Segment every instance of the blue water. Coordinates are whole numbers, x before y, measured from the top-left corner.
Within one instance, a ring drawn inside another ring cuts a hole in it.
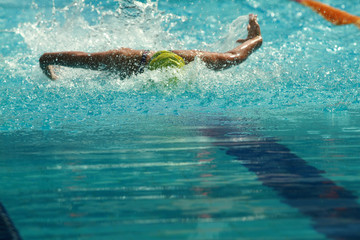
[[[302,5],[287,0],[201,1],[76,1],[66,0],[40,1],[0,0],[0,7],[0,199],[23,239],[317,239],[360,239],[359,177],[360,164],[360,97],[359,93],[360,77],[360,30],[353,25],[334,26]],[[166,73],[148,72],[124,80],[102,72],[65,68],[59,70],[60,79],[54,82],[47,79],[38,67],[38,59],[43,52],[72,50],[92,52],[124,47],[140,49],[200,49],[212,51],[225,51],[234,48],[236,39],[245,37],[248,13],[257,13],[264,40],[263,46],[242,64],[222,72],[212,72],[198,60],[187,66],[177,86],[166,86]],[[323,0],[328,4],[360,16],[360,0],[345,1]]]

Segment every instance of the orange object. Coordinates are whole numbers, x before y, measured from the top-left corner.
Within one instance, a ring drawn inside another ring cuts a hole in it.
[[[293,0],[305,6],[309,7],[330,22],[336,25],[354,24],[358,27],[360,28],[360,17],[356,16],[330,6],[316,1],[310,0]]]

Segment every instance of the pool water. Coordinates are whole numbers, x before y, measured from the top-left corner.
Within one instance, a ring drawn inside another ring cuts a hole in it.
[[[0,186],[0,201],[23,239],[317,239],[360,239],[359,173],[360,169],[360,98],[359,29],[352,25],[334,26],[307,8],[295,2],[282,0],[206,1],[138,1],[112,0],[104,1],[66,0],[40,1],[0,0],[0,7]],[[236,46],[235,41],[246,36],[248,13],[257,13],[264,40],[263,45],[242,64],[222,72],[209,71],[199,60],[189,64],[179,76],[179,83],[170,86],[166,84],[166,72],[148,72],[122,80],[114,75],[88,70],[61,68],[59,81],[48,81],[39,68],[37,59],[45,52],[73,50],[91,52],[127,47],[139,49],[200,49],[212,51],[226,51]],[[360,1],[323,0],[323,2],[360,16]]]

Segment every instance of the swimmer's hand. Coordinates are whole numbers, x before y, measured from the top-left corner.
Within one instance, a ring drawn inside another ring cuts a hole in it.
[[[46,76],[52,80],[57,80],[58,78],[59,77],[55,74],[54,67],[53,65],[48,65],[45,70],[46,71],[43,71]]]
[[[257,15],[251,14],[249,14],[249,23],[247,27],[248,33],[248,35],[246,39],[241,39],[237,40],[237,43],[243,43],[248,40],[252,39],[258,36],[262,36],[261,35],[260,27],[257,21]]]
[[[55,74],[54,67],[53,65],[41,65],[41,68],[43,72],[48,78],[52,80],[55,80],[59,77]]]
[[[46,54],[46,53],[42,55],[39,60],[40,66],[40,67],[45,75],[50,79],[52,80],[56,80],[58,78],[55,73],[54,68],[56,66],[52,65],[52,62],[54,62],[52,58],[55,58],[50,54]]]

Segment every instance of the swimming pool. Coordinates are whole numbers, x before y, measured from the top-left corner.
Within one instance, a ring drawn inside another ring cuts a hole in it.
[[[0,201],[23,239],[359,239],[359,165],[360,147],[359,74],[360,31],[353,25],[335,27],[301,5],[291,1],[246,0],[242,1],[135,1],[69,1],[29,2],[4,0],[0,2],[1,25],[0,120]],[[214,72],[206,69],[199,61],[187,67],[177,86],[164,86],[162,73],[146,73],[120,81],[116,76],[76,69],[61,69],[59,82],[48,81],[38,68],[38,58],[43,52],[68,50],[101,51],[125,46],[140,49],[168,49],[191,48],[224,51],[233,47],[236,39],[246,36],[247,13],[258,14],[264,40],[263,46],[241,65],[222,72]],[[339,3],[333,0],[322,1],[360,16],[360,0]]]

